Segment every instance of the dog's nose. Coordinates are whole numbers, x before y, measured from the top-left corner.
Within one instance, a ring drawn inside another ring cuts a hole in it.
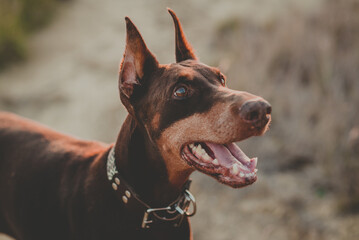
[[[266,116],[271,113],[272,109],[270,104],[267,101],[263,100],[250,100],[245,102],[244,102],[241,107],[239,113],[241,118],[247,122],[249,122],[253,124],[258,127],[261,127],[265,125],[269,120],[270,119]]]

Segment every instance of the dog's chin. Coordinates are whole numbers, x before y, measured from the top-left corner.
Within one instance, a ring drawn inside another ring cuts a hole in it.
[[[235,188],[243,187],[254,183],[257,179],[257,171],[256,167],[257,163],[257,158],[250,158],[234,143],[220,144],[209,142],[192,142],[194,143],[187,144],[182,147],[181,154],[182,158],[186,161],[188,165],[192,166],[199,171],[213,177],[222,183]]]

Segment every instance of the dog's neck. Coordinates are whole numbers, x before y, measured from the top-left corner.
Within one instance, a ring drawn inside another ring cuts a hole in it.
[[[120,174],[140,197],[144,201],[152,207],[160,207],[170,203],[176,199],[181,194],[182,188],[188,179],[188,176],[179,177],[179,184],[176,186],[172,185],[169,181],[166,167],[164,161],[153,142],[149,138],[146,131],[143,130],[129,114],[122,126],[115,147],[115,153],[116,165]]]

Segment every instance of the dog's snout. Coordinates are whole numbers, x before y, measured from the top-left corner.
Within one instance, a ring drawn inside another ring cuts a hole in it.
[[[263,122],[263,121],[268,119],[266,114],[271,114],[272,109],[270,104],[267,101],[263,100],[259,100],[255,101],[251,100],[252,101],[247,101],[244,103],[242,105],[239,113],[241,118],[246,121],[254,124],[258,122]]]

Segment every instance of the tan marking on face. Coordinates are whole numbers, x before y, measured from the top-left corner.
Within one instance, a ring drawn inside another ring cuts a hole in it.
[[[235,91],[224,87],[219,87],[218,92],[222,99],[228,99],[228,101],[220,102],[216,104],[208,111],[204,113],[197,113],[191,116],[178,121],[174,123],[169,127],[163,131],[160,137],[157,141],[161,154],[165,162],[170,182],[175,185],[179,184],[183,184],[183,176],[186,180],[190,174],[196,169],[188,165],[186,161],[182,159],[181,154],[182,147],[188,144],[196,142],[213,142],[219,144],[224,144],[239,141],[249,137],[255,135],[249,124],[242,121],[239,115],[241,105],[248,100],[261,98],[246,92]]]
[[[190,68],[187,68],[183,70],[179,73],[178,77],[179,76],[180,78],[184,78],[188,80],[193,80],[193,78],[196,73],[196,71]]]
[[[181,182],[182,177],[187,174],[189,176],[195,169],[187,164],[181,157],[181,148],[186,144],[194,142],[208,142],[223,143],[233,142],[248,137],[247,135],[246,127],[241,124],[239,118],[235,116],[231,110],[231,104],[225,103],[217,103],[209,112],[196,114],[176,122],[165,130],[164,131],[157,142],[162,156],[165,161],[169,177],[169,181],[175,185]]]
[[[153,130],[157,130],[159,126],[160,116],[160,114],[158,113],[156,113],[153,118],[151,122],[152,128]]]

